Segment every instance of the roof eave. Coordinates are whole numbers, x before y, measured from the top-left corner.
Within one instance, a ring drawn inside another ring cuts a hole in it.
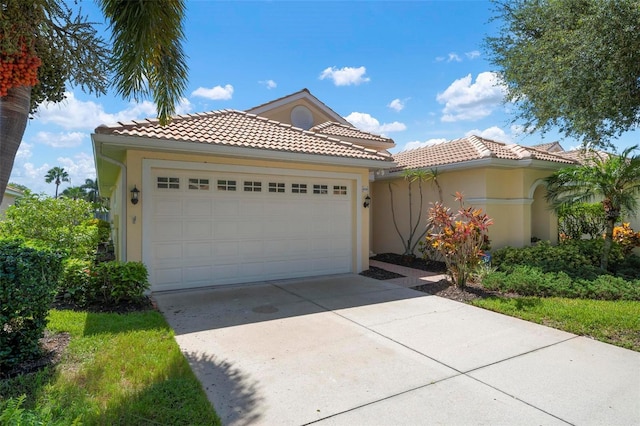
[[[280,151],[267,149],[220,145],[162,139],[155,139],[132,136],[110,135],[93,133],[94,151],[100,151],[98,145],[125,150],[149,150],[190,154],[196,154],[217,155],[227,157],[254,158],[277,161],[297,162],[313,164],[359,167],[371,170],[387,169],[397,166],[390,156],[387,160],[381,156],[380,160],[318,154],[297,153],[286,151]]]
[[[513,169],[518,168],[530,168],[550,170],[557,170],[566,167],[574,166],[576,164],[569,164],[533,159],[523,159],[517,160],[491,157],[448,164],[408,168],[411,170],[429,170],[436,169],[440,172],[444,172],[487,167],[509,168]],[[382,180],[395,179],[401,177],[401,170],[390,173],[385,171],[382,173],[376,173],[375,180]]]

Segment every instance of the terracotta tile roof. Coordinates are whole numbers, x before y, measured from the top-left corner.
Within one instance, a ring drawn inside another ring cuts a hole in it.
[[[507,144],[490,140],[472,135],[467,137],[453,140],[447,142],[423,147],[398,153],[393,156],[398,165],[395,171],[405,169],[443,166],[449,164],[459,163],[487,158],[493,158],[513,160],[533,159],[568,164],[575,164],[574,160],[552,153],[514,144]]]
[[[310,130],[315,132],[340,138],[345,137],[376,141],[390,144],[394,144],[393,140],[385,137],[364,131],[351,126],[346,125],[335,122],[326,122],[315,126],[310,129]]]
[[[532,146],[530,147],[538,150],[550,152],[564,152],[564,150],[558,141],[553,142],[538,144]]]
[[[393,161],[390,155],[324,135],[308,131],[241,111],[233,110],[223,110],[205,113],[191,114],[174,117],[168,126],[160,126],[157,118],[99,127],[94,132],[102,134],[142,137],[158,140],[160,145],[162,140],[181,141],[189,143],[230,146],[278,151],[384,161]]]
[[[588,161],[598,155],[603,160],[607,158],[610,154],[603,151],[588,151],[581,149],[574,150],[561,152],[556,153],[556,154],[580,164],[586,164]]]

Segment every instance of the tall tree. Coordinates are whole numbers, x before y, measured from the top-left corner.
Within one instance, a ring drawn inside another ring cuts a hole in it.
[[[522,120],[529,132],[557,128],[567,136],[579,138],[584,145],[603,148],[612,147],[612,139],[640,124],[640,4],[637,0],[496,0],[496,20],[502,24],[497,35],[484,39],[507,89],[507,100],[515,102],[518,107],[516,120]]]
[[[97,203],[99,198],[99,188],[97,179],[93,179],[87,178],[84,184],[79,187],[86,193],[85,199],[90,202]]]
[[[55,195],[56,200],[58,196],[59,185],[63,182],[70,182],[68,173],[63,168],[56,166],[49,170],[45,176],[45,182],[48,183],[54,182],[56,186]]]
[[[21,142],[29,113],[34,112],[42,102],[59,102],[63,100],[66,84],[71,84],[91,93],[104,94],[111,83],[120,95],[137,100],[149,96],[156,102],[160,124],[167,124],[186,87],[187,74],[186,59],[182,50],[183,31],[182,26],[185,10],[184,0],[141,0],[137,1],[119,0],[97,0],[110,25],[112,36],[112,48],[97,34],[94,23],[89,22],[79,9],[74,12],[68,4],[73,0],[3,0],[0,9],[0,203],[4,194],[16,154]]]
[[[636,212],[640,195],[640,156],[630,156],[637,146],[633,146],[624,150],[620,155],[605,155],[593,153],[589,155],[584,165],[560,169],[546,179],[547,189],[547,199],[556,211],[565,206],[583,202],[601,201],[604,209],[605,217],[605,241],[601,261],[601,268],[606,270],[608,266],[608,260],[613,240],[613,232],[616,222],[620,219],[623,209],[632,214]]]

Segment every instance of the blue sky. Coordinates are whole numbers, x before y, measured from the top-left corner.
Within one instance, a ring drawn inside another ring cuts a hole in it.
[[[498,84],[482,44],[486,34],[495,34],[497,23],[490,21],[493,6],[487,1],[423,1],[401,2],[363,1],[229,2],[187,0],[186,39],[185,49],[188,56],[189,83],[178,113],[203,112],[221,109],[247,109],[305,88],[357,127],[393,138],[397,146],[393,152],[434,142],[458,138],[473,133],[500,141],[530,145],[559,140],[566,149],[579,145],[575,140],[562,140],[557,133],[524,135],[520,126],[512,123],[511,106],[503,104],[503,92]],[[68,87],[67,101],[56,105],[43,105],[28,125],[10,181],[25,185],[35,191],[53,194],[54,186],[44,182],[45,171],[55,166],[65,167],[72,182],[62,186],[78,185],[95,176],[90,134],[100,124],[155,116],[155,107],[149,100],[136,103],[121,99],[113,92],[97,98],[82,92],[79,88]],[[103,21],[93,1],[80,0],[80,7],[94,21]],[[637,139],[637,133],[628,133],[614,143],[619,147],[631,146]]]

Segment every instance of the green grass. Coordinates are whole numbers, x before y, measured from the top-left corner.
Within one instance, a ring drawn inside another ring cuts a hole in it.
[[[476,306],[552,327],[580,335],[592,337],[601,341],[637,351],[640,351],[640,301],[611,301],[557,298],[522,297],[520,298],[496,298],[478,299],[470,303]]]
[[[48,329],[55,333],[68,332],[71,336],[71,341],[61,361],[57,366],[34,373],[0,381],[0,400],[27,394],[22,408],[34,411],[55,424],[71,424],[79,419],[84,425],[107,424],[217,425],[220,421],[174,339],[173,332],[161,315],[156,310],[124,314],[94,313],[51,310]]]

